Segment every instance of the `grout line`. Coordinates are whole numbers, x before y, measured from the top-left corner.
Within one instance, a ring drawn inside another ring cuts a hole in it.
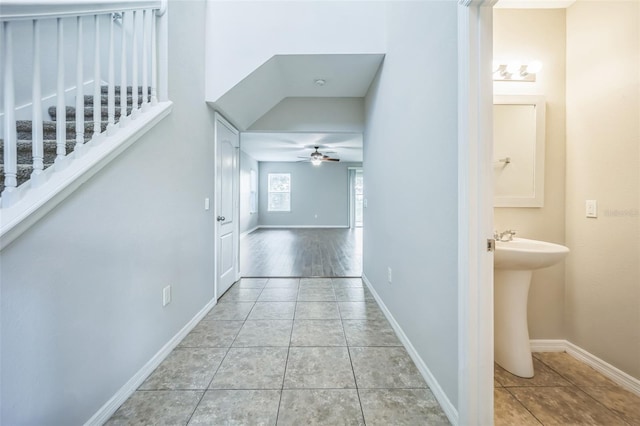
[[[284,392],[284,385],[286,377],[288,362],[290,353],[292,336],[293,334],[293,319],[292,321],[292,325],[290,334],[289,345],[287,349],[287,356],[285,362],[285,367],[283,375],[281,388],[280,391],[280,398],[277,411],[276,418],[276,426],[279,419],[280,410],[283,396]],[[294,310],[294,319],[295,317],[295,313],[297,309],[297,301]]]

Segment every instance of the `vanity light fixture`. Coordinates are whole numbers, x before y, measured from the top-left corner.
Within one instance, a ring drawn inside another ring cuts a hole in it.
[[[532,82],[536,82],[536,74],[541,70],[542,66],[541,61],[532,61],[527,63],[515,62],[510,62],[506,63],[496,62],[493,63],[493,81],[509,81]]]

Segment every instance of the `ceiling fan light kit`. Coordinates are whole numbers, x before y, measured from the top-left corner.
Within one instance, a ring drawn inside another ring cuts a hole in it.
[[[340,160],[336,158],[332,158],[319,152],[319,150],[318,152],[319,146],[314,146],[315,150],[315,151],[311,153],[309,161],[315,166],[319,166],[322,162],[328,161],[335,162],[339,162]],[[302,158],[308,158],[306,157],[299,157]]]

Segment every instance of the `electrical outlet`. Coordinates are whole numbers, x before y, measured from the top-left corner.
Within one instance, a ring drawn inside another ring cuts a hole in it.
[[[391,267],[388,267],[387,274],[388,283],[391,284],[392,282],[392,271]]]
[[[171,301],[171,287],[170,285],[163,288],[163,306],[164,306],[168,305]]]
[[[204,208],[205,210],[209,210],[210,208],[210,200],[209,198],[205,198],[204,204]]]

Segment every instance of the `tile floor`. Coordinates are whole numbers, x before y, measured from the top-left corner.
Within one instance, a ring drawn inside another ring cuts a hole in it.
[[[371,295],[359,279],[344,278],[320,279],[244,279],[234,285],[207,315],[108,421],[107,425],[162,425],[362,425],[449,425],[448,420]]]
[[[535,376],[530,379],[524,379],[511,374],[496,364],[495,369],[495,426],[510,425],[640,425],[640,397],[623,389],[595,370],[566,353],[534,353],[534,362]]]

